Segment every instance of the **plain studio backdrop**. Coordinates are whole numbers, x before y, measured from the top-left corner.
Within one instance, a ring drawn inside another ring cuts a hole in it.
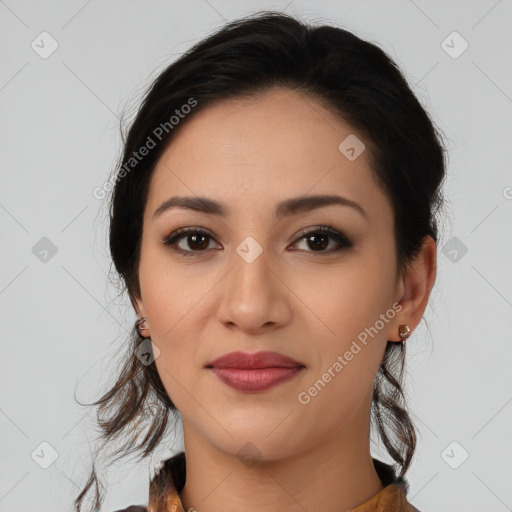
[[[107,280],[109,260],[106,232],[105,201],[94,198],[93,189],[103,186],[120,153],[119,116],[126,105],[137,105],[145,88],[159,71],[204,36],[228,21],[261,9],[276,9],[308,21],[335,23],[383,47],[401,67],[418,97],[448,138],[449,161],[445,191],[448,207],[438,247],[438,277],[424,318],[408,342],[406,388],[413,419],[420,432],[414,463],[408,475],[410,501],[424,512],[498,512],[512,510],[512,371],[511,309],[512,305],[512,160],[511,156],[512,44],[511,1],[293,1],[275,2],[207,0],[179,1],[1,1],[0,6],[1,74],[0,216],[2,239],[0,289],[2,340],[0,376],[0,512],[55,512],[72,510],[72,502],[88,475],[94,433],[92,408],[82,408],[74,401],[89,402],[99,397],[114,374],[119,352],[136,317],[128,303]],[[147,503],[149,476],[159,462],[182,447],[179,432],[147,464],[119,463],[106,473],[110,486],[104,510],[109,511],[136,503]],[[382,447],[372,443],[372,454],[388,460]]]

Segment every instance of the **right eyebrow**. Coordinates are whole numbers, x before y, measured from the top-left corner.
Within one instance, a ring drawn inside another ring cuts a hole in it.
[[[366,219],[368,219],[367,215],[363,208],[356,202],[344,197],[337,195],[325,195],[305,196],[301,196],[285,200],[279,203],[276,207],[276,218],[281,218],[327,206],[336,205],[351,207],[357,211]],[[196,196],[173,196],[165,201],[157,208],[153,214],[153,219],[159,216],[164,212],[176,207],[184,208],[208,214],[226,217],[231,212],[225,205],[211,198]]]

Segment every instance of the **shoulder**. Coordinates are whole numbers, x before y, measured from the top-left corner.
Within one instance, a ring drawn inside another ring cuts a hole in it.
[[[138,506],[134,505],[123,509],[120,509],[113,512],[147,512],[147,507],[143,506]]]

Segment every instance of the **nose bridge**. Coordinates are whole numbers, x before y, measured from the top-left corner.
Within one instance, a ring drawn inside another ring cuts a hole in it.
[[[244,240],[236,249],[233,259],[233,279],[235,286],[238,285],[239,289],[244,293],[268,293],[271,285],[270,282],[269,256],[268,251],[264,250],[252,237],[248,237],[249,239]]]
[[[244,239],[236,248],[233,257],[232,289],[231,291],[242,300],[246,307],[256,300],[260,301],[269,297],[273,288],[271,274],[269,266],[269,253],[254,237],[250,236]],[[252,295],[253,301],[250,300]],[[268,303],[267,299],[264,303]]]
[[[219,321],[237,324],[240,328],[253,331],[271,322],[278,322],[282,320],[282,314],[285,309],[285,298],[280,289],[279,282],[274,275],[275,270],[271,268],[270,254],[251,236],[244,238],[236,248],[232,256],[232,269],[226,282],[219,314]]]

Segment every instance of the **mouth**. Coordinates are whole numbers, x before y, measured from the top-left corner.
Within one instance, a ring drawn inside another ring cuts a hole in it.
[[[295,368],[305,366],[304,364],[277,352],[265,351],[258,352],[253,354],[238,351],[226,354],[214,360],[206,365],[207,368],[228,368],[245,369],[249,370],[254,369],[277,368]]]
[[[252,354],[241,352],[233,352],[220,357],[206,365],[223,383],[239,391],[251,392],[264,391],[291,380],[300,374],[306,368],[304,364],[281,354],[274,352],[265,351]]]

